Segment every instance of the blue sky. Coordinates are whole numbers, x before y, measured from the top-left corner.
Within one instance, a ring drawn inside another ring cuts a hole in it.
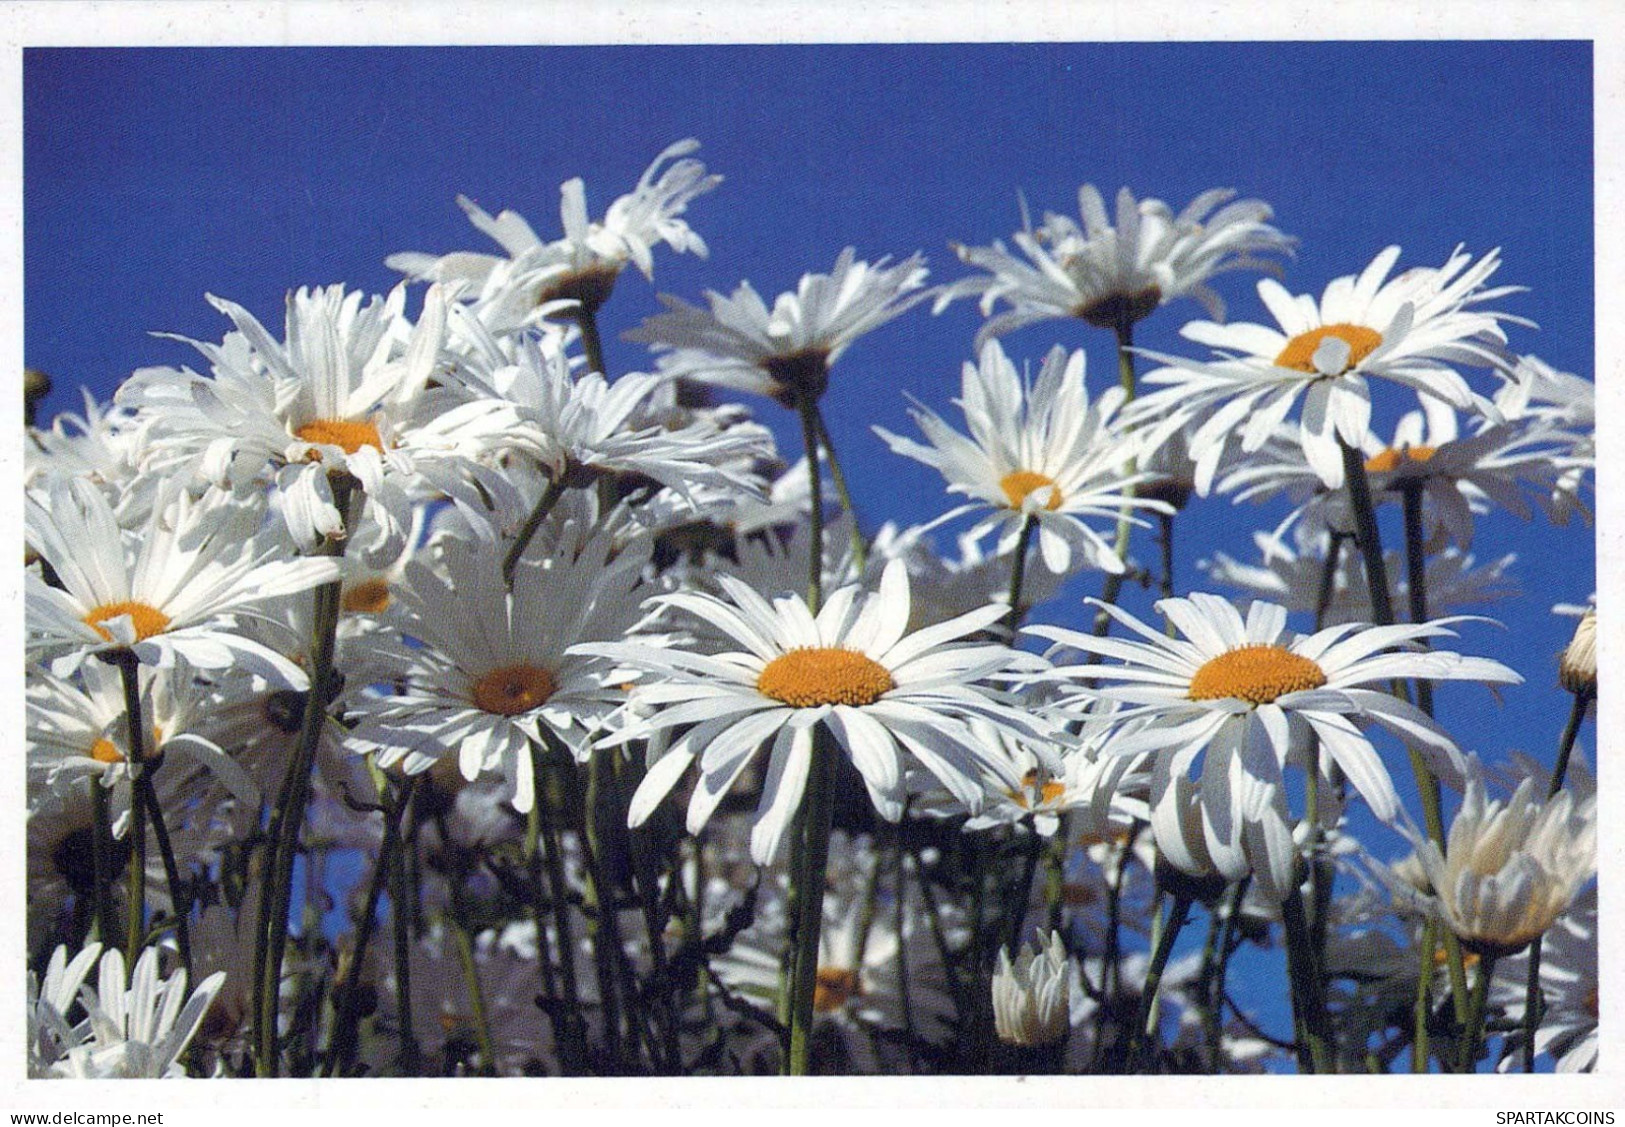
[[[558,184],[581,174],[594,213],[627,190],[665,144],[692,135],[725,184],[693,205],[688,217],[711,245],[710,261],[658,253],[654,287],[629,270],[601,316],[613,372],[648,367],[647,352],[616,337],[656,309],[656,289],[697,300],[703,288],[728,290],[745,277],[769,298],[853,244],[863,258],[925,251],[936,282],[962,276],[947,241],[987,244],[1019,226],[1018,189],[1034,209],[1075,213],[1080,182],[1183,203],[1220,184],[1272,203],[1278,226],[1302,240],[1284,281],[1291,290],[1318,294],[1330,278],[1359,270],[1386,244],[1403,245],[1402,266],[1440,264],[1459,242],[1477,254],[1500,246],[1505,264],[1495,281],[1530,287],[1499,306],[1540,323],[1540,331],[1513,328],[1513,347],[1590,378],[1593,368],[1591,45],[1545,42],[931,45],[385,49],[30,49],[24,53],[26,359],[58,383],[45,412],[77,407],[79,383],[105,398],[136,367],[193,362],[191,351],[151,330],[219,340],[228,326],[202,295],[226,295],[276,325],[287,288],[335,282],[381,291],[396,281],[382,260],[396,250],[489,249],[453,202],[457,193],[526,215],[545,238],[557,234]],[[1567,705],[1552,662],[1573,624],[1548,612],[1554,602],[1581,602],[1595,585],[1591,530],[1494,516],[1480,524],[1479,560],[1517,551],[1524,598],[1489,609],[1508,629],[1467,625],[1462,649],[1501,657],[1528,678],[1496,704],[1483,688],[1441,690],[1440,717],[1466,747],[1497,759],[1515,747],[1549,760]],[[837,365],[826,409],[866,522],[929,520],[950,503],[935,472],[889,454],[869,424],[912,435],[904,392],[946,413],[980,318],[968,302],[935,319],[921,308],[858,343]],[[1282,513],[1209,501],[1179,518],[1181,589],[1195,578],[1194,559],[1217,548],[1252,562],[1251,528],[1272,526]],[[1012,357],[1036,360],[1054,343],[1088,348],[1092,389],[1115,379],[1107,333],[1052,321],[1007,337]],[[1201,309],[1191,302],[1163,308],[1141,327],[1141,345],[1190,353],[1176,329]],[[1217,279],[1235,320],[1267,320],[1247,274]],[[774,405],[755,403],[791,451],[800,440]],[[1054,617],[1067,617],[1099,581],[1088,578]]]

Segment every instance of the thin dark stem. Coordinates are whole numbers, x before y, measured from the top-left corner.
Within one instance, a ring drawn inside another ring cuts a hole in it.
[[[1474,1073],[1482,1049],[1485,1023],[1488,1012],[1488,996],[1497,957],[1487,953],[1481,955],[1477,971],[1477,978],[1471,994],[1469,1012],[1462,1041],[1461,1054],[1458,1061],[1459,1072]]]
[[[533,800],[540,828],[538,848],[544,860],[547,885],[545,894],[539,883],[535,890],[538,933],[545,931],[545,915],[549,905],[553,913],[559,957],[559,979],[571,1030],[569,1039],[579,1046],[584,1043],[585,1025],[580,1009],[575,965],[573,932],[569,916],[568,888],[557,830],[547,812],[545,759],[541,745],[532,741]]]
[[[139,952],[145,941],[146,808],[138,785],[132,782],[129,833],[132,847],[129,861],[125,953],[127,972],[132,977]],[[127,732],[128,768],[134,781],[146,771],[145,736],[138,678],[139,662],[132,650],[121,649],[115,652],[114,660],[120,669],[125,701]]]
[[[1004,624],[1009,644],[1014,645],[1023,615],[1021,602],[1027,558],[1033,536],[1038,526],[1038,517],[1030,513],[1024,516],[1013,558],[1011,579],[1009,589],[1009,608]]]
[[[342,582],[336,579],[315,589],[310,684],[294,754],[290,761],[272,826],[273,854],[266,871],[266,885],[256,941],[256,1004],[254,1008],[256,1075],[274,1077],[278,1070],[278,1012],[283,961],[288,932],[293,865],[310,789],[310,778],[320,737],[327,718]],[[360,496],[359,482],[346,472],[330,475],[334,501],[347,531],[351,524],[351,502]],[[344,533],[326,540],[319,551],[324,556],[342,556],[349,538]]]
[[[1159,543],[1161,550],[1161,577],[1159,587],[1159,595],[1165,599],[1173,597],[1175,592],[1174,571],[1174,513],[1159,513]]]
[[[835,762],[829,733],[821,723],[812,730],[813,743],[804,804],[804,837],[801,869],[794,877],[798,895],[795,940],[795,968],[790,1007],[790,1048],[787,1072],[791,1075],[807,1075],[809,1071],[823,900],[833,808]]]
[[[1107,574],[1103,584],[1102,601],[1108,605],[1115,605],[1120,597],[1126,574],[1126,565],[1132,525],[1130,506],[1125,502],[1119,513],[1114,544],[1116,558],[1125,565],[1125,571]],[[1125,393],[1125,405],[1133,400],[1136,392],[1136,378],[1134,358],[1132,351],[1133,323],[1125,320],[1116,327],[1120,385]],[[1111,617],[1105,609],[1099,609],[1096,615],[1093,634],[1102,638],[1110,631]],[[1124,499],[1133,499],[1135,487],[1131,485],[1123,490]],[[1135,462],[1131,460],[1125,468],[1125,474],[1132,475],[1135,471]]]
[[[867,568],[868,544],[859,522],[846,479],[825,421],[815,404],[818,436],[828,457],[832,477],[839,498],[851,521],[853,562],[857,574],[860,578]],[[817,468],[810,462],[810,472]]]
[[[327,1070],[328,1077],[338,1075],[352,1063],[356,1052],[355,1033],[359,1017],[357,1002],[359,985],[365,966],[365,958],[374,933],[379,905],[385,883],[391,871],[401,836],[401,827],[420,776],[412,776],[404,782],[398,798],[384,809],[384,835],[368,886],[364,910],[359,922],[346,973],[335,1000],[335,1031],[332,1039]]]
[[[518,564],[534,535],[564,492],[569,474],[566,470],[551,479],[504,558],[503,573],[505,583],[511,587]]]
[[[589,370],[604,375],[607,379],[608,374],[603,358],[601,336],[597,325],[595,313],[584,304],[578,304],[574,310],[574,318],[581,332],[583,348],[588,364]]]
[[[407,861],[404,852],[397,852],[391,871],[391,909],[397,994],[398,1039],[400,1044],[402,1071],[407,1076],[416,1076],[421,1072],[420,1051],[415,1034],[411,988],[410,957],[411,939]]]
[[[1377,625],[1391,625],[1395,622],[1380,534],[1364,461],[1359,450],[1340,440],[1345,476],[1345,483],[1356,521],[1355,539],[1362,556],[1372,610]]]
[[[92,857],[94,886],[95,916],[98,939],[107,947],[114,946],[111,895],[112,880],[111,833],[106,789],[97,781],[92,787],[93,825],[93,852]]]
[[[1156,1043],[1155,1031],[1152,1027],[1161,980],[1175,943],[1187,920],[1192,902],[1191,897],[1177,894],[1172,897],[1172,909],[1165,921],[1148,967],[1131,1036],[1133,1046],[1130,1052],[1131,1070],[1138,1070],[1148,1052],[1154,1052]]]
[[[1312,940],[1304,913],[1301,886],[1295,884],[1282,905],[1282,909],[1295,1022],[1298,1028],[1298,1054],[1300,1071],[1318,1073],[1331,1072],[1335,1059],[1332,1032],[1326,1005],[1324,982],[1313,951]]]
[[[1422,484],[1418,481],[1405,484],[1401,492],[1404,518],[1409,608],[1410,619],[1413,624],[1422,624],[1429,620],[1426,575],[1426,551],[1423,536],[1422,509]],[[1432,683],[1424,678],[1418,678],[1415,683],[1417,704],[1427,715],[1432,716],[1434,712]],[[1419,644],[1427,649],[1427,640],[1419,639]]]
[[[816,617],[822,603],[823,544],[823,507],[822,484],[818,461],[820,421],[816,399],[804,398],[799,405],[809,477],[811,520],[809,561],[808,607]]]
[[[136,797],[145,804],[157,844],[168,885],[178,952],[189,983],[197,983],[192,961],[189,918],[191,907],[190,897],[186,895],[162,809],[151,778],[161,764],[161,759],[153,762],[150,768],[142,771],[135,783]]]
[[[1534,1071],[1535,1039],[1544,1016],[1544,999],[1540,979],[1543,945],[1543,937],[1536,937],[1529,950],[1523,1033],[1525,1055],[1522,1069],[1528,1074]],[[1571,710],[1560,740],[1558,757],[1548,784],[1547,798],[1552,800],[1562,788],[1577,735],[1594,697],[1594,689],[1574,693]]]

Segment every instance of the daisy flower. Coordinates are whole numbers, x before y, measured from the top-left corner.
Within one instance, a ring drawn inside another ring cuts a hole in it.
[[[464,343],[463,360],[444,379],[474,402],[488,403],[514,421],[495,437],[499,445],[534,457],[555,481],[573,473],[642,475],[677,492],[691,503],[702,490],[759,498],[763,485],[750,468],[756,461],[774,456],[772,438],[766,427],[725,417],[729,425],[720,425],[712,415],[695,412],[679,426],[670,426],[653,416],[654,400],[670,381],[663,375],[628,373],[611,382],[595,371],[573,376],[560,334],[498,341],[471,316],[456,308],[450,315]]]
[[[629,261],[652,280],[652,247],[662,242],[678,253],[708,254],[705,242],[681,217],[692,200],[716,187],[723,177],[707,173],[703,163],[690,157],[700,146],[692,137],[670,145],[655,158],[632,191],[615,199],[600,223],[590,220],[582,178],[573,178],[562,184],[560,213],[564,234],[560,239],[545,243],[520,214],[506,210],[493,217],[463,195],[457,199],[473,225],[500,245],[506,257],[464,251],[441,256],[405,251],[387,257],[386,265],[415,279],[446,283],[478,296],[496,330],[508,332],[528,322],[541,306],[561,300],[574,301],[590,315],[607,300],[620,273]]]
[[[42,983],[31,969],[28,974],[27,1002],[28,1073],[32,1077],[48,1076],[52,1067],[83,1040],[81,1035],[66,1018],[77,1001],[80,989],[90,971],[94,968],[102,950],[101,942],[91,942],[69,961],[65,945],[56,947],[49,960]]]
[[[1256,451],[1303,399],[1297,436],[1305,459],[1329,489],[1341,486],[1344,473],[1339,441],[1356,448],[1365,440],[1371,417],[1369,379],[1378,378],[1406,385],[1421,395],[1500,421],[1492,403],[1472,391],[1455,369],[1459,364],[1508,371],[1514,366],[1500,322],[1523,320],[1477,307],[1517,290],[1513,287],[1486,288],[1485,282],[1501,264],[1498,250],[1477,259],[1458,249],[1441,268],[1414,269],[1388,279],[1401,251],[1389,246],[1359,274],[1334,279],[1320,298],[1293,296],[1271,278],[1259,281],[1258,294],[1280,327],[1248,323],[1222,325],[1205,320],[1186,324],[1180,334],[1219,351],[1218,358],[1204,361],[1147,353],[1165,365],[1142,377],[1154,390],[1134,402],[1129,421],[1149,425],[1146,440],[1150,446],[1196,419],[1202,420],[1190,438],[1198,491],[1205,495],[1227,443],[1238,435],[1243,452]]]
[[[1124,475],[1135,451],[1116,431],[1113,420],[1125,397],[1121,388],[1110,388],[1091,405],[1084,384],[1085,353],[1080,349],[1069,356],[1059,346],[1047,355],[1035,384],[1026,385],[995,339],[982,347],[979,364],[964,364],[960,401],[971,435],[962,435],[923,405],[910,412],[930,443],[924,446],[877,427],[873,428],[894,452],[937,468],[947,480],[949,491],[970,496],[971,502],[938,518],[939,523],[979,508],[993,508],[967,535],[978,539],[994,529],[1002,530],[1000,554],[1012,549],[1027,519],[1037,520],[1040,554],[1051,573],[1067,572],[1076,550],[1090,565],[1120,575],[1126,568],[1114,549],[1084,518],[1115,520],[1126,506],[1172,513],[1165,502],[1130,496],[1131,489],[1144,475]]]
[[[1399,678],[1517,683],[1522,678],[1496,661],[1443,651],[1407,652],[1393,647],[1453,634],[1443,622],[1383,627],[1334,626],[1305,637],[1286,630],[1286,608],[1259,600],[1252,603],[1245,619],[1226,599],[1200,593],[1155,604],[1183,636],[1170,638],[1117,607],[1106,606],[1108,613],[1144,641],[1100,638],[1052,626],[1029,626],[1028,632],[1082,652],[1118,659],[1118,663],[1057,666],[1050,678],[1108,682],[1100,688],[1079,687],[1079,698],[1116,700],[1121,706],[1114,719],[1127,724],[1105,749],[1120,754],[1154,753],[1159,780],[1189,774],[1200,755],[1202,813],[1211,848],[1235,848],[1251,826],[1275,824],[1266,813],[1283,793],[1283,768],[1299,761],[1311,733],[1381,820],[1393,823],[1400,815],[1400,802],[1385,764],[1361,729],[1372,722],[1388,728],[1431,758],[1438,773],[1450,776],[1460,751],[1443,729],[1412,704],[1370,686]],[[1270,859],[1279,862],[1281,841],[1270,838]],[[1265,860],[1250,850],[1255,866]]]
[[[1271,208],[1260,200],[1234,200],[1234,190],[1215,189],[1202,193],[1177,215],[1163,201],[1150,198],[1137,202],[1126,187],[1117,195],[1114,227],[1098,189],[1087,183],[1078,191],[1082,225],[1066,216],[1050,212],[1037,230],[1028,228],[1013,235],[1027,262],[1015,256],[999,240],[984,248],[952,244],[962,261],[987,273],[943,286],[934,306],[937,313],[956,298],[980,295],[982,315],[989,316],[1002,299],[1010,308],[986,322],[976,340],[978,349],[991,338],[1043,320],[1077,318],[1102,328],[1125,329],[1161,305],[1183,295],[1198,299],[1216,320],[1223,318],[1224,303],[1205,283],[1213,274],[1236,269],[1280,270],[1277,264],[1256,254],[1290,253],[1295,241],[1267,224]]]
[[[96,989],[83,988],[80,996],[88,1017],[79,1031],[83,1038],[52,1066],[48,1075],[86,1079],[180,1078],[186,1075],[179,1061],[226,976],[218,972],[207,977],[188,995],[186,971],[178,969],[166,979],[160,979],[157,947],[144,948],[126,985],[125,959],[118,949],[108,949],[101,957]]]
[[[843,250],[830,274],[804,274],[795,293],[781,293],[770,310],[748,281],[741,283],[730,298],[708,290],[709,311],[669,295],[659,295],[669,311],[646,319],[640,327],[623,335],[626,339],[650,344],[660,355],[659,370],[671,376],[764,395],[792,408],[818,399],[825,391],[830,368],[856,339],[895,318],[929,296],[922,288],[927,271],[920,253],[892,266],[888,257],[873,263],[856,260],[853,247]]]
[[[465,779],[496,772],[510,784],[515,808],[528,813],[534,797],[530,746],[550,733],[584,760],[593,734],[624,699],[604,662],[570,649],[578,643],[622,638],[639,616],[635,591],[648,557],[647,544],[626,548],[611,558],[612,538],[571,524],[544,526],[515,570],[511,592],[504,581],[500,554],[452,538],[439,543],[435,562],[412,561],[399,594],[403,633],[419,641],[394,693],[366,697],[353,708],[361,721],[350,738],[353,748],[377,752],[380,767],[402,762],[408,773],[421,773],[442,757],[455,756]]]
[[[279,559],[276,547],[261,552],[256,536],[264,507],[216,492],[197,502],[179,492],[169,504],[157,507],[138,537],[123,534],[102,491],[83,481],[54,479],[47,488],[30,490],[25,501],[26,539],[60,579],[61,587],[48,585],[34,570],[25,573],[30,659],[50,661],[53,674],[67,677],[91,655],[129,649],[141,663],[168,667],[180,659],[197,669],[218,669],[235,665],[300,690],[308,683],[304,672],[278,652],[244,635],[235,625],[236,616],[257,616],[267,601],[340,578],[339,563],[331,558]]]
[[[238,329],[220,345],[188,341],[212,362],[213,379],[185,370],[145,369],[120,389],[119,400],[137,408],[152,452],[147,471],[172,473],[190,469],[212,484],[244,487],[270,473],[283,497],[281,512],[295,541],[306,550],[346,530],[335,502],[332,479],[341,473],[354,477],[366,497],[361,522],[348,536],[379,565],[401,551],[410,524],[412,497],[445,496],[474,512],[484,507],[476,476],[489,491],[501,486],[473,460],[511,425],[511,413],[490,402],[457,403],[429,382],[437,376],[445,330],[445,305],[441,291],[431,288],[415,327],[403,318],[405,284],[386,297],[367,300],[339,285],[288,294],[285,343],[279,343],[244,307],[215,297],[209,299]]]
[[[770,603],[743,583],[726,576],[718,577],[726,598],[682,592],[660,597],[656,602],[685,611],[726,633],[741,650],[711,655],[635,642],[578,646],[574,652],[601,655],[655,675],[632,689],[631,707],[653,709],[646,718],[632,721],[607,742],[619,743],[690,725],[653,764],[630,803],[629,824],[641,824],[697,758],[701,776],[688,808],[688,829],[697,834],[761,748],[771,742],[771,758],[752,836],[752,855],[763,865],[772,860],[798,807],[806,784],[816,726],[822,726],[854,762],[878,811],[891,821],[901,817],[905,794],[905,755],[914,758],[973,813],[983,806],[982,771],[1020,783],[1003,755],[974,736],[966,722],[978,716],[1020,737],[1044,739],[1044,723],[1007,704],[982,684],[988,678],[1032,668],[1037,660],[999,645],[956,643],[999,620],[1004,611],[996,604],[913,634],[905,634],[911,600],[906,568],[893,560],[872,595],[850,585],[833,592],[815,618],[801,597],[787,594]]]
[[[1502,956],[1516,953],[1544,933],[1596,872],[1597,801],[1594,793],[1580,799],[1565,789],[1550,799],[1540,797],[1544,788],[1536,778],[1526,778],[1507,801],[1489,800],[1481,771],[1470,771],[1463,802],[1448,832],[1444,850],[1415,834],[1416,853],[1436,897],[1433,905],[1444,922],[1470,950]]]

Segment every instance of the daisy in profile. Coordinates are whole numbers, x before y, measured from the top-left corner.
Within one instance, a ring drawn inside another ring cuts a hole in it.
[[[307,686],[306,674],[280,653],[244,634],[236,625],[237,616],[256,616],[270,600],[340,578],[339,561],[329,558],[286,559],[279,545],[264,548],[257,538],[264,502],[240,501],[217,491],[195,501],[182,492],[156,508],[138,537],[123,533],[102,490],[82,480],[53,479],[46,488],[30,490],[25,499],[26,541],[55,572],[61,587],[47,584],[34,569],[25,573],[29,659],[50,661],[52,673],[66,678],[91,655],[127,649],[143,664],[167,667],[182,659],[195,669],[219,669],[235,665],[298,690]]]
[[[1468,776],[1464,800],[1447,834],[1444,849],[1412,832],[1417,856],[1435,896],[1431,906],[1468,949],[1493,958],[1516,953],[1541,936],[1568,907],[1596,872],[1597,799],[1594,792],[1580,799],[1566,789],[1546,800],[1541,780],[1526,777],[1507,801],[1489,799],[1483,774],[1475,762]]]
[[[80,1038],[45,1075],[86,1079],[137,1079],[182,1078],[187,1074],[179,1061],[225,979],[224,973],[211,974],[188,995],[186,971],[178,969],[167,978],[160,979],[157,947],[144,948],[127,982],[125,956],[117,949],[108,949],[101,957],[96,988],[83,987],[80,996],[88,1017],[75,1031]]]
[[[708,291],[709,311],[669,295],[660,296],[669,311],[646,319],[640,327],[623,335],[626,339],[650,344],[660,355],[659,370],[668,375],[767,396],[787,406],[816,401],[825,391],[830,368],[856,339],[901,315],[929,295],[922,288],[927,272],[922,255],[917,253],[894,265],[885,257],[873,263],[857,260],[853,247],[843,250],[830,274],[804,274],[795,293],[781,293],[770,310],[749,282],[742,282],[731,297]]]
[[[1316,735],[1325,758],[1338,765],[1378,818],[1391,823],[1400,816],[1400,802],[1385,764],[1361,728],[1373,723],[1386,727],[1423,753],[1444,777],[1459,777],[1459,751],[1446,732],[1419,709],[1385,690],[1392,678],[1518,683],[1522,678],[1498,662],[1439,650],[1415,652],[1392,649],[1419,640],[1455,635],[1442,622],[1370,628],[1344,624],[1301,637],[1286,629],[1286,608],[1259,600],[1252,602],[1245,619],[1226,599],[1200,592],[1188,598],[1162,599],[1156,605],[1183,636],[1169,637],[1115,606],[1107,612],[1143,641],[1100,638],[1052,626],[1030,626],[1029,632],[1080,652],[1118,659],[1114,662],[1059,666],[1048,676],[1069,681],[1106,682],[1098,688],[1078,687],[1079,700],[1118,700],[1117,720],[1128,722],[1105,750],[1121,754],[1153,753],[1163,778],[1190,773],[1200,755],[1203,814],[1217,842],[1233,845],[1283,791],[1283,768],[1300,760],[1309,734]]]
[[[463,346],[463,361],[442,379],[473,401],[485,403],[513,420],[492,445],[532,456],[553,480],[607,474],[640,475],[666,486],[691,502],[702,491],[759,498],[764,487],[749,467],[774,455],[771,432],[757,424],[727,418],[725,427],[709,414],[695,413],[674,427],[654,417],[654,402],[669,381],[663,374],[627,373],[610,382],[598,372],[572,373],[562,336],[553,331],[538,338],[494,338],[474,316],[455,306],[449,315]]]
[[[1339,442],[1358,449],[1366,437],[1371,417],[1369,380],[1392,380],[1453,407],[1500,421],[1493,404],[1471,390],[1456,368],[1462,365],[1509,371],[1513,367],[1501,322],[1521,319],[1480,308],[1484,303],[1517,291],[1515,287],[1486,287],[1501,261],[1496,250],[1476,260],[1459,249],[1439,268],[1412,269],[1389,279],[1401,250],[1389,246],[1360,273],[1332,280],[1318,302],[1311,296],[1293,296],[1270,278],[1258,282],[1258,294],[1279,326],[1191,321],[1180,330],[1185,338],[1218,350],[1216,358],[1204,361],[1148,353],[1167,366],[1146,373],[1144,383],[1156,387],[1133,404],[1130,422],[1150,425],[1145,439],[1150,448],[1193,421],[1201,420],[1189,439],[1199,491],[1205,494],[1219,460],[1234,437],[1244,452],[1257,451],[1303,400],[1297,436],[1306,461],[1329,489],[1343,484],[1343,464]]]
[[[979,364],[965,363],[960,401],[970,434],[962,435],[923,405],[910,411],[930,445],[923,445],[874,427],[894,452],[935,467],[947,478],[949,491],[967,495],[972,501],[938,518],[942,522],[979,508],[992,508],[967,535],[977,540],[996,528],[1001,532],[1000,554],[1012,549],[1026,521],[1037,520],[1039,552],[1050,572],[1065,573],[1072,565],[1075,552],[1089,565],[1117,574],[1126,568],[1113,547],[1084,518],[1115,521],[1126,507],[1172,513],[1165,502],[1128,495],[1144,475],[1124,475],[1135,451],[1113,424],[1125,396],[1121,388],[1110,388],[1091,404],[1084,385],[1085,352],[1053,349],[1043,363],[1036,384],[1026,385],[996,339],[982,347]]]
[[[360,720],[349,741],[356,750],[376,752],[380,767],[400,762],[408,773],[422,773],[442,758],[455,757],[465,780],[493,773],[508,782],[515,808],[528,813],[535,799],[530,743],[555,738],[582,760],[602,723],[625,699],[617,685],[626,681],[601,660],[571,650],[578,643],[622,638],[639,617],[636,589],[648,557],[647,542],[612,553],[613,539],[572,523],[544,525],[514,572],[511,592],[504,581],[500,553],[450,537],[439,542],[431,564],[428,553],[408,565],[398,596],[402,632],[418,642],[392,693],[359,699],[352,710]]]
[[[404,251],[387,257],[386,265],[415,279],[449,284],[463,297],[476,297],[487,322],[497,331],[511,331],[531,322],[544,305],[569,300],[590,316],[607,300],[620,273],[630,261],[652,280],[652,248],[662,242],[678,253],[708,254],[705,242],[681,217],[691,201],[718,186],[723,177],[707,173],[704,164],[691,156],[700,146],[692,137],[670,145],[655,158],[632,191],[613,201],[601,222],[590,220],[583,179],[575,177],[562,184],[560,214],[564,235],[559,239],[545,242],[520,214],[506,209],[493,217],[464,195],[457,199],[473,225],[500,245],[506,256],[460,252],[440,256]]]
[[[686,728],[650,767],[630,804],[629,822],[641,825],[697,758],[701,774],[688,809],[687,828],[697,834],[763,746],[772,745],[766,781],[752,834],[751,853],[760,864],[771,862],[798,807],[806,784],[816,726],[822,726],[854,763],[879,813],[894,821],[902,816],[909,761],[924,768],[973,813],[984,805],[983,772],[990,772],[1014,788],[1021,780],[1003,752],[974,735],[967,722],[979,717],[1019,738],[1044,740],[1048,727],[985,686],[988,678],[1034,669],[1038,660],[1003,646],[961,641],[1001,619],[1004,609],[994,604],[937,626],[906,635],[910,601],[906,567],[893,560],[870,595],[851,585],[832,592],[816,618],[798,594],[768,601],[737,579],[718,577],[726,598],[679,592],[657,600],[708,622],[741,648],[733,652],[706,654],[636,642],[579,646],[573,652],[601,655],[651,674],[634,686],[629,703],[637,718],[606,742],[619,743]]]
[[[1097,189],[1088,183],[1078,190],[1082,225],[1065,215],[1049,213],[1040,227],[1015,233],[1014,240],[1026,261],[1009,252],[1000,240],[987,247],[953,246],[963,262],[986,272],[942,287],[934,307],[938,313],[957,297],[979,296],[983,316],[989,316],[1001,300],[1010,308],[986,322],[976,340],[978,348],[990,339],[1043,320],[1077,318],[1093,325],[1124,331],[1161,305],[1184,295],[1199,300],[1215,320],[1223,319],[1224,302],[1204,283],[1216,273],[1238,269],[1279,270],[1278,263],[1258,255],[1290,254],[1295,241],[1269,225],[1271,208],[1261,200],[1234,200],[1234,190],[1215,189],[1202,193],[1177,215],[1164,201],[1149,198],[1137,202],[1126,187],[1117,196],[1115,226]]]

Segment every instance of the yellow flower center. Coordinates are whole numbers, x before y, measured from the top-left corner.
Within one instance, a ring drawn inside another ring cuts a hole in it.
[[[296,437],[308,443],[339,446],[347,454],[355,454],[362,446],[371,446],[382,451],[382,442],[377,428],[371,422],[340,420],[318,419],[298,427],[293,433]]]
[[[346,588],[343,593],[341,603],[344,612],[376,615],[383,613],[391,604],[391,593],[388,581],[380,577],[375,577]]]
[[[1356,367],[1378,347],[1383,343],[1381,334],[1365,326],[1341,323],[1318,327],[1297,335],[1291,339],[1276,358],[1275,365],[1313,375],[1320,374],[1313,362],[1313,357],[1324,340],[1332,336],[1345,342],[1350,350],[1345,372]]]
[[[94,629],[106,640],[110,642],[114,640],[112,633],[101,624],[107,621],[126,615],[130,617],[138,642],[168,629],[171,619],[165,613],[149,605],[133,601],[122,601],[95,607],[85,615],[83,621]]]
[[[869,657],[856,651],[824,647],[808,647],[790,651],[774,659],[763,669],[757,680],[757,688],[762,694],[797,708],[839,704],[861,706],[872,704],[896,686],[889,671]]]
[[[1366,460],[1365,467],[1368,473],[1384,473],[1391,472],[1400,466],[1402,462],[1407,460],[1417,463],[1427,463],[1436,453],[1436,447],[1425,445],[1396,448],[1387,448]]]
[[[1065,783],[1055,780],[1047,780],[1039,784],[1037,771],[1033,770],[1026,773],[1019,788],[1006,792],[1022,809],[1030,809],[1033,805],[1042,806],[1058,800],[1065,794]],[[1038,801],[1033,802],[1034,791]]]
[[[559,689],[554,676],[547,670],[522,663],[489,671],[475,682],[472,692],[473,702],[481,710],[498,715],[511,716],[527,712],[546,702]]]
[[[1022,508],[1026,498],[1036,490],[1047,487],[1051,490],[1048,501],[1044,503],[1048,511],[1055,511],[1061,503],[1062,496],[1054,481],[1048,476],[1030,470],[1016,470],[1004,476],[999,483],[1011,507],[1018,510]]]
[[[1191,700],[1238,698],[1256,705],[1270,703],[1283,694],[1317,688],[1327,684],[1327,676],[1316,662],[1276,645],[1254,644],[1232,650],[1207,661],[1192,678],[1188,695]]]
[[[838,1010],[854,997],[861,996],[862,988],[858,972],[850,969],[819,967],[815,975],[814,1007],[817,1012],[828,1013]]]
[[[90,750],[90,758],[97,762],[110,765],[124,762],[125,758],[112,741],[104,737],[96,740]]]

